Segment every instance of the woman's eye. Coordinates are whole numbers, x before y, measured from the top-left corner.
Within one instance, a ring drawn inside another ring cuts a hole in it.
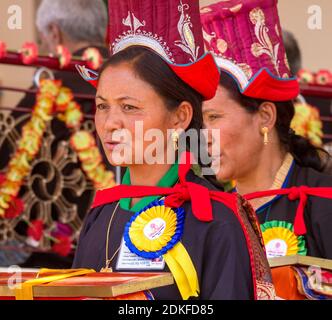
[[[96,106],[98,110],[105,110],[109,108],[110,107],[106,104],[99,104]]]
[[[208,121],[213,121],[217,119],[221,118],[221,116],[216,114],[211,114],[207,116]]]
[[[133,111],[139,109],[136,107],[131,105],[125,104],[124,106],[123,104],[123,109],[126,111]]]

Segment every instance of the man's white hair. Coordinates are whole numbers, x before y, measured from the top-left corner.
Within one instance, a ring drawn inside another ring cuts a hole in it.
[[[36,25],[39,31],[46,34],[49,26],[53,23],[58,25],[62,32],[63,32],[73,41],[86,41],[94,43],[103,43],[105,39],[108,17],[106,5],[102,0],[43,0],[40,5],[37,11]]]

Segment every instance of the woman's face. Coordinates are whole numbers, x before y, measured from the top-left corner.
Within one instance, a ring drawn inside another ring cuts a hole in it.
[[[209,153],[213,160],[213,164],[218,180],[225,181],[232,179],[239,179],[244,176],[257,165],[258,157],[262,150],[263,144],[263,139],[260,133],[259,123],[257,115],[248,112],[237,102],[232,99],[227,90],[219,85],[216,95],[212,100],[204,102],[203,107],[204,127],[209,130],[209,136],[208,140],[209,146]],[[212,135],[210,129],[216,129]]]
[[[108,160],[113,165],[117,165],[126,166],[146,163],[148,160],[144,157],[152,154],[156,157],[156,150],[166,153],[167,147],[167,141],[171,139],[168,134],[167,129],[172,129],[172,112],[168,111],[162,99],[156,92],[151,85],[141,79],[135,74],[130,65],[125,63],[114,66],[109,66],[102,74],[99,80],[98,88],[96,98],[96,111],[95,120],[97,133],[101,141]],[[163,143],[159,142],[157,147],[153,149],[152,145],[155,141],[155,137],[150,129],[158,129],[159,137]],[[164,134],[161,138],[160,133]]]

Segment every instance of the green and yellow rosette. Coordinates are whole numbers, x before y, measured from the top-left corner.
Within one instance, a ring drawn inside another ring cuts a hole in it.
[[[165,206],[163,200],[156,200],[140,211],[134,214],[130,221],[126,224],[124,235],[125,242],[130,251],[135,254],[146,259],[154,259],[163,257],[169,268],[174,278],[183,299],[186,300],[190,297],[197,297],[199,293],[199,286],[197,273],[188,252],[180,241],[182,237],[184,225],[185,215],[183,208],[173,209]]]
[[[265,245],[267,257],[270,258],[293,255],[307,255],[307,250],[305,245],[305,241],[303,236],[297,236],[294,232],[294,228],[292,224],[284,221],[269,221],[261,225],[261,229]]]

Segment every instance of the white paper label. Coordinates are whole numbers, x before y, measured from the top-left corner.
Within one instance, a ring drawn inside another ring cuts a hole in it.
[[[164,270],[165,266],[165,262],[162,257],[155,259],[146,259],[138,256],[130,251],[126,245],[123,238],[121,245],[117,262],[116,269],[119,270],[159,270]]]
[[[163,219],[159,218],[155,218],[147,224],[144,228],[144,235],[150,240],[154,240],[159,238],[164,232],[166,226],[166,222]]]
[[[287,255],[287,251],[288,247],[285,241],[281,239],[273,239],[267,243],[266,248],[267,257],[270,258],[285,256]]]

